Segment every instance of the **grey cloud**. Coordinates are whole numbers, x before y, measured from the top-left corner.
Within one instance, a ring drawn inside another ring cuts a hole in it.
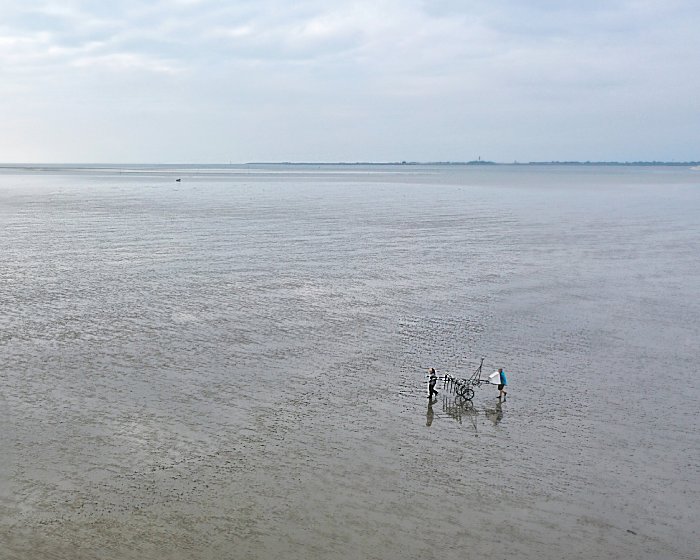
[[[610,121],[618,117],[620,130],[631,130],[629,143],[644,144],[635,113],[654,112],[675,123],[684,109],[691,119],[699,117],[694,101],[700,94],[697,66],[699,10],[693,1],[590,1],[441,0],[323,1],[240,0],[233,2],[207,0],[90,2],[66,0],[60,3],[9,3],[0,26],[3,122],[11,126],[13,115],[36,115],[53,111],[72,115],[87,127],[97,120],[121,135],[131,124],[155,140],[171,114],[188,121],[193,130],[210,131],[216,142],[237,144],[230,132],[256,140],[244,144],[263,151],[266,139],[259,127],[276,131],[279,158],[285,144],[307,150],[306,159],[314,159],[313,146],[323,144],[325,152],[344,160],[342,150],[352,144],[388,153],[397,145],[415,145],[413,158],[436,157],[475,134],[498,141],[507,130],[510,154],[531,134],[533,122],[554,136],[572,125],[609,132]],[[342,144],[326,143],[322,132],[334,127],[347,131]],[[68,124],[47,114],[44,119],[70,132]],[[33,92],[31,97],[3,94],[20,90]],[[274,159],[274,155],[250,154],[249,159]],[[579,138],[581,150],[594,139]],[[373,159],[368,153],[349,157]]]

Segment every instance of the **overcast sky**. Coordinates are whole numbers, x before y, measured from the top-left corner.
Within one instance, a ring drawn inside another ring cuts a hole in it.
[[[700,1],[696,0],[285,0],[193,0],[149,1],[0,0],[0,162],[113,162],[200,163],[266,161],[416,161],[489,159],[503,162],[537,160],[700,160]]]

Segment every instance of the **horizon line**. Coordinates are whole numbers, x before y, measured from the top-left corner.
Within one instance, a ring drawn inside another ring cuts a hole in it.
[[[612,166],[654,165],[661,166],[695,166],[700,165],[700,160],[679,161],[669,160],[541,160],[505,162],[479,159],[480,160],[432,160],[421,161],[415,160],[385,161],[265,161],[204,163],[200,162],[176,162],[172,163],[156,162],[16,162],[0,162],[0,168],[48,166],[84,166],[88,167],[103,166],[111,167],[120,166],[219,166],[274,165],[317,165],[321,166],[342,165],[394,165],[398,166],[413,165],[458,165],[481,166],[501,165],[507,166],[548,165],[589,165]]]

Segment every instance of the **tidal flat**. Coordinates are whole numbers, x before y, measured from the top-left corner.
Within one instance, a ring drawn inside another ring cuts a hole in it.
[[[697,559],[700,488],[700,385],[696,374],[700,333],[700,172],[685,168],[489,166],[239,166],[171,168],[0,168],[0,560],[320,559],[594,558]],[[467,377],[483,357],[486,374],[503,366],[509,377],[508,403],[499,404],[495,387],[478,387],[471,407],[441,388],[434,405],[426,397],[426,370]]]

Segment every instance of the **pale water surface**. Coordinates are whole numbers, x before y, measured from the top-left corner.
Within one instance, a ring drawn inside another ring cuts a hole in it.
[[[700,332],[700,172],[682,168],[345,166],[54,168],[0,169],[0,559],[227,559],[698,558],[700,487],[698,345]],[[497,407],[495,387],[478,388],[473,407],[460,406],[443,390],[431,409],[426,401],[425,368],[467,375],[484,355],[488,372],[503,365],[511,380],[508,402]]]

